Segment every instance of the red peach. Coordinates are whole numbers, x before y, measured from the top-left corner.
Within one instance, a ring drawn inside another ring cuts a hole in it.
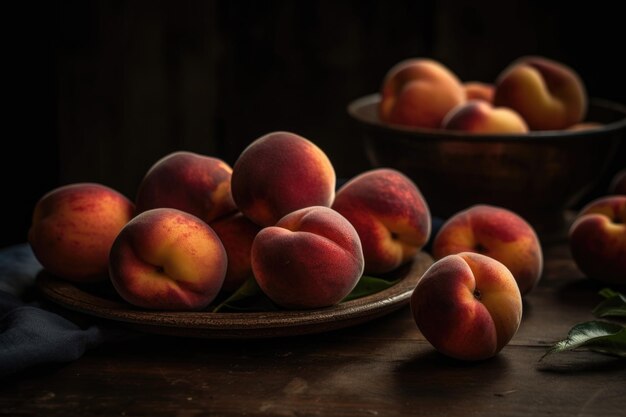
[[[392,67],[386,74],[381,87],[381,100],[379,106],[379,117],[382,122],[419,127],[438,129],[444,116],[455,106],[465,101],[465,91],[458,77],[442,64],[432,59],[420,58],[414,58],[401,61]]]
[[[34,208],[31,226],[28,232],[28,241],[37,259],[47,271],[62,278],[77,282],[99,281],[108,279],[108,258],[110,249],[117,234],[134,215],[134,204],[125,196],[110,187],[96,183],[74,183],[53,189],[40,198]]]
[[[232,184],[232,193],[237,206],[244,215],[254,222],[262,226],[274,225],[279,219],[289,213],[302,208],[316,205],[329,207],[334,199],[336,178],[334,169],[329,159],[323,151],[311,141],[294,133],[278,131],[267,134],[255,140],[243,150],[233,167]]]
[[[528,133],[528,127],[522,117],[512,109],[504,107],[494,107],[486,101],[480,100],[471,100],[454,108],[445,116],[442,122],[442,129],[464,131],[478,133]]]
[[[140,183],[136,199],[137,212],[142,212],[150,209],[163,207],[174,208],[193,214],[208,223],[220,217],[236,210],[231,194],[231,180],[232,168],[226,163],[220,159],[213,157],[186,151],[177,151],[167,155],[159,160],[149,169]]]
[[[626,196],[618,195],[607,195],[593,200],[583,207],[578,214],[569,231],[569,241],[572,257],[582,272],[589,277],[604,283],[626,285]]]
[[[411,296],[410,305],[415,323],[425,338],[440,352],[448,356],[463,360],[483,360],[493,357],[507,345],[516,333],[520,325],[523,309],[521,295],[512,274],[503,264],[492,258],[477,253],[464,252],[444,257],[435,262],[424,274],[416,286]]]
[[[451,254],[463,252],[476,252],[492,257],[506,266],[514,276],[522,295],[526,294],[536,287],[541,277],[543,266],[543,256],[540,242],[534,229],[529,223],[516,213],[502,207],[481,204],[472,206],[455,214],[444,222],[434,239],[432,248],[434,259],[440,259]]]
[[[337,304],[351,292],[362,275],[364,262],[361,245],[357,232],[347,219],[331,208],[320,206],[312,206],[295,211],[285,216],[274,226],[266,227],[259,232],[254,240],[252,248],[252,266],[255,279],[264,293],[279,306],[291,309],[306,309],[326,307]]]
[[[357,231],[362,244],[365,262],[365,272],[374,274],[388,272],[411,260],[414,256],[426,243],[430,237],[431,223],[430,211],[426,202],[416,184],[400,171],[388,168],[378,168],[361,173],[344,184],[338,191],[332,207],[350,221]]]
[[[219,219],[209,224],[218,236],[225,248],[228,260],[227,270],[222,290],[232,292],[236,290],[249,278],[253,276],[251,264],[251,251],[253,240],[261,228],[246,217],[240,211],[233,214]]]

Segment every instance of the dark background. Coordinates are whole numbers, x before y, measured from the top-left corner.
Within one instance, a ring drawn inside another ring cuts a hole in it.
[[[109,185],[132,199],[143,174],[159,158],[172,151],[183,149],[216,156],[232,165],[247,143],[272,130],[289,130],[313,140],[327,153],[340,177],[347,178],[369,168],[357,131],[346,113],[346,105],[355,98],[378,91],[383,76],[392,65],[408,57],[427,56],[441,61],[462,79],[492,82],[503,68],[520,55],[537,54],[556,59],[576,69],[586,85],[589,95],[626,103],[623,19],[612,2],[572,2],[565,4],[513,1],[477,1],[465,4],[449,1],[250,1],[218,0],[210,1],[92,1],[8,2],[3,13],[6,19],[3,60],[6,104],[2,157],[2,222],[0,246],[25,242],[35,201],[54,187],[72,182],[95,181]],[[612,174],[620,167],[616,161],[594,192],[604,191]]]

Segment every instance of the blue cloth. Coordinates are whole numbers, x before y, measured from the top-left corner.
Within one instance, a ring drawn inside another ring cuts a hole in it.
[[[28,244],[21,244],[0,250],[0,378],[40,364],[68,362],[79,358],[87,350],[97,346],[106,340],[107,333],[103,328],[93,325],[84,328],[54,312],[45,308],[35,299],[28,301],[26,295],[33,287],[37,274],[42,268]]]

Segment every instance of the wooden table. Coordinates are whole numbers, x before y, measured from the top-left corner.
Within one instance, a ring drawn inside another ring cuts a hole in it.
[[[424,415],[429,416],[626,416],[626,360],[585,351],[564,352],[539,361],[547,346],[566,335],[571,325],[594,318],[589,311],[602,299],[597,293],[601,286],[584,278],[576,268],[564,243],[545,246],[545,272],[539,286],[525,298],[523,320],[517,335],[495,358],[481,362],[467,363],[449,359],[437,353],[418,331],[411,317],[408,306],[381,318],[355,327],[322,334],[265,340],[231,341],[140,335],[129,340],[106,344],[88,352],[76,362],[30,370],[2,383],[0,394],[0,416],[64,416],[386,416]]]

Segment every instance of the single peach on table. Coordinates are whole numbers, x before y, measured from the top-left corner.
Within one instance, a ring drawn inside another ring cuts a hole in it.
[[[578,214],[569,231],[569,243],[573,259],[582,272],[587,276],[600,282],[611,284],[626,285],[626,195],[609,195],[595,199],[584,206]]]
[[[453,108],[445,117],[442,122],[442,129],[449,130],[454,130],[477,133],[528,133],[528,127],[522,117],[512,109],[504,107],[494,107],[486,101],[480,100],[471,100]]]
[[[514,278],[506,266],[491,257],[471,252],[462,252],[439,259],[426,271],[414,289],[410,299],[410,306],[415,323],[425,338],[442,354],[461,360],[483,360],[493,357],[507,345],[516,333],[521,321],[523,309],[521,296]]]
[[[493,84],[476,81],[469,81],[463,83],[463,87],[465,91],[467,100],[481,100],[485,101],[492,104],[495,92],[495,85]]]
[[[336,175],[328,156],[313,142],[299,135],[290,132],[276,131],[267,134],[255,140],[244,149],[233,166],[232,185],[232,195],[239,210],[252,221],[262,226],[273,225],[286,214],[305,207],[314,206],[330,206],[335,196]]]
[[[470,207],[455,214],[444,222],[434,239],[432,249],[434,259],[440,259],[448,255],[463,252],[473,252],[490,256],[505,265],[513,275],[519,287],[522,296],[530,292],[538,283],[541,277],[543,269],[543,255],[539,239],[533,227],[525,220],[513,211],[500,207],[490,205],[481,204]]]
[[[236,290],[249,278],[253,276],[251,264],[251,252],[252,244],[256,235],[262,228],[251,221],[240,212],[235,213],[221,218],[209,224],[218,236],[225,248],[228,260],[227,270],[222,290],[228,292],[232,292]]]
[[[498,75],[495,85],[494,105],[512,108],[522,116],[531,130],[554,130],[565,129],[584,120],[587,110],[587,95],[585,86],[578,73],[568,66],[560,62],[540,56],[524,56],[514,61]]]
[[[109,271],[112,283],[121,297],[129,303],[142,308],[164,310],[201,310],[210,304],[220,291],[225,277],[227,265],[227,256],[221,241],[209,225],[197,217],[181,210],[170,208],[158,208],[145,211],[139,214],[126,224],[114,241],[109,256]]]
[[[224,215],[235,211],[236,207],[231,195],[231,182],[232,168],[225,162],[218,158],[187,151],[176,151],[165,156],[154,163],[141,180],[136,197],[137,212],[141,212],[155,208],[175,208],[192,214],[208,223]]]
[[[393,66],[384,77],[381,89],[381,99],[378,110],[380,120],[387,123],[419,127],[438,129],[444,116],[455,106],[465,101],[465,91],[459,78],[440,62],[426,58],[411,58],[400,62]]]
[[[332,208],[344,216],[355,228],[361,241],[365,262],[365,272],[374,274],[389,272],[412,259],[415,255],[429,240],[431,229],[431,215],[426,201],[415,183],[400,171],[389,168],[376,168],[362,173],[352,178],[338,190]]]
[[[128,221],[133,217],[135,208],[133,203],[121,193],[103,184],[82,182],[61,186],[48,192],[38,200],[34,208],[31,226],[28,232],[28,241],[37,259],[46,270],[53,274],[71,281],[84,282],[104,280],[108,279],[108,261],[109,251],[117,234]]]
[[[351,292],[361,277],[364,265],[362,248],[357,232],[347,219],[331,208],[320,206],[312,206],[295,211],[285,216],[274,226],[266,227],[259,232],[254,240],[252,248],[252,265],[254,276],[262,291],[275,303],[283,308],[294,309],[306,309],[326,307],[337,304]]]

